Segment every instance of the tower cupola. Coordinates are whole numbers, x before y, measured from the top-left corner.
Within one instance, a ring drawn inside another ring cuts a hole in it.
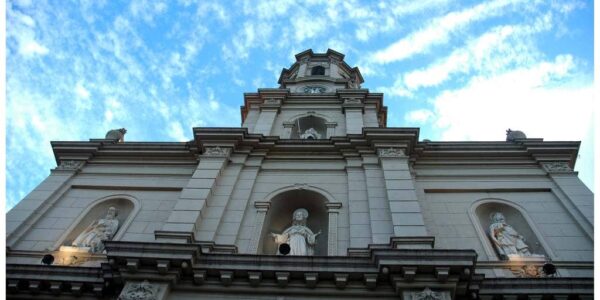
[[[344,54],[328,49],[326,53],[315,53],[310,49],[296,55],[296,62],[288,69],[284,68],[281,73],[279,80],[280,88],[285,88],[289,89],[291,93],[305,93],[310,94],[329,93],[333,93],[338,89],[360,89],[360,85],[364,82],[362,75],[357,67],[351,68],[344,60]]]

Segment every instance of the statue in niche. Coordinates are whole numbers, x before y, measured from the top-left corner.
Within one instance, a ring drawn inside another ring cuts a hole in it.
[[[306,256],[314,255],[314,249],[316,245],[316,238],[321,232],[314,234],[306,225],[308,215],[308,211],[303,208],[296,209],[293,214],[293,224],[281,234],[271,233],[272,238],[273,237],[278,248],[280,244],[287,243],[290,247],[290,251],[289,255]],[[281,255],[278,250],[278,255]]]
[[[107,212],[106,216],[103,218],[93,222],[73,241],[72,246],[79,247],[90,247],[89,252],[94,253],[101,253],[104,249],[103,241],[107,240],[111,240],[117,231],[119,226],[119,222],[116,218],[117,212],[115,207],[110,207]]]
[[[495,212],[490,215],[491,223],[489,230],[489,234],[492,241],[499,254],[502,256],[510,259],[511,256],[532,256],[528,246],[525,242],[525,238],[516,231],[513,227],[506,223],[504,215],[499,212]]]
[[[307,129],[303,134],[300,135],[301,139],[319,139],[321,138],[321,134],[318,133],[315,129],[311,127],[312,128]]]

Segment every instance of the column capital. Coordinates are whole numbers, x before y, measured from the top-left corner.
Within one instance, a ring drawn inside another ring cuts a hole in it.
[[[329,213],[337,213],[340,208],[342,207],[342,203],[336,202],[334,203],[327,203],[326,206],[328,210]]]
[[[266,212],[270,208],[271,204],[271,202],[263,201],[256,201],[254,204],[255,208],[259,210],[259,211],[264,210]]]

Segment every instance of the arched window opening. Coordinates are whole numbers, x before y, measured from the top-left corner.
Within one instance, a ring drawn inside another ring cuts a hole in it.
[[[325,75],[325,68],[322,66],[316,66],[311,69],[311,75]]]
[[[518,209],[506,204],[498,202],[488,202],[478,206],[475,211],[478,220],[486,235],[486,239],[494,250],[498,257],[502,260],[517,260],[529,257],[535,257],[542,258],[546,256],[546,252],[533,230],[525,218]]]
[[[271,206],[266,217],[263,227],[261,239],[262,242],[259,244],[258,253],[272,255],[280,255],[279,248],[280,244],[286,243],[297,250],[291,249],[296,252],[299,247],[301,252],[306,248],[306,252],[298,255],[319,256],[323,256],[327,255],[328,227],[328,214],[326,205],[327,199],[322,195],[316,192],[308,190],[290,190],[282,193],[271,199]],[[305,226],[305,228],[293,228],[294,226],[298,227]],[[310,237],[312,233],[314,238]],[[300,230],[305,231],[299,233]]]
[[[293,139],[305,139],[309,140],[326,139],[327,137],[327,130],[326,121],[320,117],[312,116],[305,116],[307,117],[298,118],[295,122],[290,138]]]

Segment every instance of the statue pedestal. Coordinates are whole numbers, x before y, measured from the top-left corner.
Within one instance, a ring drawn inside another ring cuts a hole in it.
[[[528,256],[519,255],[515,254],[512,254],[507,256],[509,261],[513,262],[517,262],[538,263],[543,263],[547,260],[546,259],[545,255],[535,254]]]
[[[68,246],[61,246],[59,249],[59,251],[69,253],[90,253],[91,249],[91,247],[86,247]]]

